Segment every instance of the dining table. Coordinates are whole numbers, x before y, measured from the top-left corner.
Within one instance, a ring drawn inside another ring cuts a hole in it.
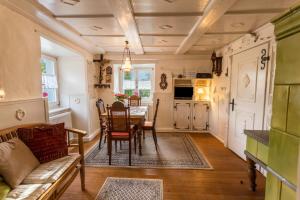
[[[137,125],[138,129],[137,131],[138,133],[139,152],[139,155],[142,155],[142,144],[141,140],[143,129],[144,123],[147,118],[148,114],[148,106],[130,106],[130,118],[131,124],[136,125]],[[100,115],[107,118],[107,112],[105,112]]]

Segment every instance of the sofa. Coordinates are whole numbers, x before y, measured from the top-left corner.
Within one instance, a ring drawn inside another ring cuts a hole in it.
[[[14,188],[12,188],[6,183],[2,177],[0,177],[0,199],[6,199],[11,200],[15,199],[42,200],[49,199],[53,200],[59,198],[73,181],[80,171],[81,189],[85,191],[85,177],[84,154],[83,138],[86,134],[86,132],[81,130],[76,129],[64,128],[67,142],[67,155],[60,158],[56,159],[40,164],[23,179],[21,183]],[[19,140],[19,130],[26,128],[40,127],[50,125],[48,124],[38,123],[40,124],[29,124],[12,127],[0,130],[0,143],[5,144],[2,142],[8,143],[13,140]],[[73,142],[70,141],[70,134],[77,135],[77,139],[72,139]]]

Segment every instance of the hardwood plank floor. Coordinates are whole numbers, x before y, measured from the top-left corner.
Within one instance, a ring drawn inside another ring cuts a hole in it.
[[[210,134],[197,133],[191,135],[199,149],[203,152],[214,169],[212,170],[185,170],[163,169],[139,169],[117,168],[100,168],[86,167],[86,191],[82,193],[80,186],[79,175],[75,180],[62,197],[60,198],[64,200],[70,199],[75,200],[81,200],[94,199],[101,187],[107,177],[151,178],[163,179],[164,195],[165,200],[264,200],[265,178],[259,173],[257,173],[257,191],[253,192],[249,190],[249,183],[247,175],[247,163],[241,159],[229,150],[221,143]],[[85,144],[86,150],[87,150],[99,141],[96,139],[89,143]]]

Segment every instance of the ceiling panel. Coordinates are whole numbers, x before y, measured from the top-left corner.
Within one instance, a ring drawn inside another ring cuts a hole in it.
[[[216,44],[214,45],[195,45],[191,47],[190,51],[212,51],[220,48],[221,47],[223,46],[221,45]]]
[[[198,45],[225,45],[243,36],[243,34],[206,34],[202,36],[201,37],[197,43],[195,44]]]
[[[255,10],[259,10],[278,9],[286,9],[288,8],[292,5],[297,2],[299,2],[299,0],[238,0],[230,10],[231,11],[236,11]]]
[[[124,49],[126,38],[124,37],[103,37],[87,36],[83,36],[83,37],[92,42],[96,45],[103,48],[108,47],[118,47],[122,46]],[[129,46],[130,48],[130,43]]]
[[[270,21],[270,20],[278,15],[279,14],[252,14],[232,15],[225,15],[218,21],[209,29],[209,32],[247,32],[252,31],[266,23]]]
[[[182,42],[185,37],[183,36],[143,36],[139,37],[141,38],[143,46],[179,46],[181,42]]]
[[[183,16],[181,17],[136,17],[136,22],[138,26],[139,32],[141,34],[188,34],[191,29],[198,18],[199,17],[191,16]]]
[[[105,18],[64,18],[60,19],[71,26],[81,34],[84,35],[123,35],[123,32],[119,24],[114,17],[107,17]]]
[[[112,47],[104,47],[103,49],[107,52],[119,52],[117,53],[123,52],[124,48],[124,46],[114,46]]]
[[[184,12],[203,12],[209,0],[132,0],[132,4],[133,6],[134,12],[139,13],[174,13],[179,12],[177,13]]]
[[[178,47],[143,47],[144,51],[147,53],[173,53],[171,54],[175,53],[175,52]]]
[[[55,14],[53,15],[89,15],[94,14],[92,15],[99,14],[110,14],[112,13],[110,8],[108,4],[107,5],[107,0],[82,0],[74,5],[71,5],[67,3],[64,3],[60,0],[39,0],[37,1]],[[64,0],[64,1],[73,3],[72,2],[72,0]]]

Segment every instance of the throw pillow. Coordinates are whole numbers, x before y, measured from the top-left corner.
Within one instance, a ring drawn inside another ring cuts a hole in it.
[[[64,123],[59,123],[61,124],[45,125],[40,127],[28,128],[22,128],[18,129],[18,135],[21,140],[26,144],[41,163],[45,163],[54,160],[68,155],[67,137],[66,132],[64,128]]]
[[[30,150],[22,141],[17,138],[14,138],[10,140],[9,141],[0,143],[0,175],[4,177],[5,182],[11,186],[11,188],[14,188],[19,185],[28,174],[29,174],[40,164],[36,157],[34,156]]]

